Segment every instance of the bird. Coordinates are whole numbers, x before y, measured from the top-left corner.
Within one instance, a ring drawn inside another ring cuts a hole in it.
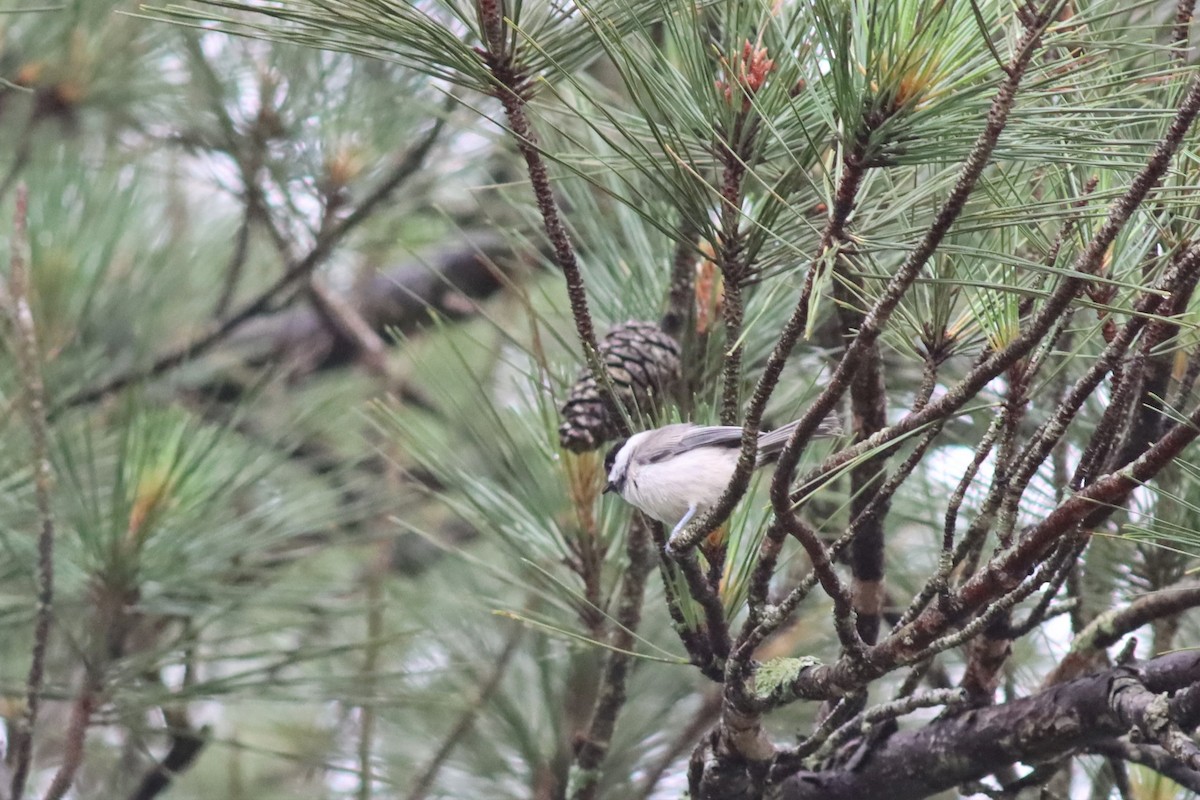
[[[627,502],[653,518],[674,527],[672,536],[681,531],[696,514],[707,511],[719,501],[734,474],[739,457],[743,428],[731,426],[704,426],[683,422],[639,432],[614,444],[606,454],[605,463],[607,482],[604,493],[617,493]],[[759,436],[757,444],[758,457],[756,467],[760,467],[779,454],[798,425],[798,420]],[[841,426],[836,414],[822,421],[812,436],[826,437],[840,434]]]

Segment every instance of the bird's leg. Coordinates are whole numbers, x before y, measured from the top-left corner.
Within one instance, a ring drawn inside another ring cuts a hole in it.
[[[697,510],[697,508],[694,504],[689,506],[688,510],[680,520],[672,531],[670,538],[674,538],[678,534],[685,528],[687,524],[694,516]]]

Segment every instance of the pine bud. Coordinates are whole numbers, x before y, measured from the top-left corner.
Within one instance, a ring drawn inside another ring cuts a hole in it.
[[[633,419],[654,414],[678,389],[681,377],[680,348],[676,340],[662,331],[653,323],[633,320],[616,326],[599,343],[600,359],[605,366],[618,400]],[[572,389],[562,409],[563,423],[559,426],[560,444],[566,449],[577,452],[594,450],[616,435],[618,429],[602,399],[602,390],[589,370],[584,368]]]

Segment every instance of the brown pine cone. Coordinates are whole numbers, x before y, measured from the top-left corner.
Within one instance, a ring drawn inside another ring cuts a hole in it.
[[[632,320],[615,327],[599,341],[600,358],[606,367],[618,400],[634,420],[646,416],[652,417],[679,388],[681,377],[680,347],[675,339],[665,333],[654,323]],[[576,452],[595,450],[616,435],[618,428],[603,401],[601,391],[590,371],[584,368],[572,389],[562,409],[563,423],[559,426],[560,444],[566,449]]]

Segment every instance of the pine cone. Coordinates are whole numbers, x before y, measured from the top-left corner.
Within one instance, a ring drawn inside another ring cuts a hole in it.
[[[681,377],[680,348],[675,339],[663,332],[653,323],[633,320],[614,327],[599,343],[600,357],[605,366],[619,401],[634,419],[644,415],[652,415],[678,388]],[[564,421],[559,427],[560,443],[564,448],[577,452],[593,451],[615,436],[618,428],[604,404],[601,391],[589,369],[584,368],[574,385],[562,410]]]

